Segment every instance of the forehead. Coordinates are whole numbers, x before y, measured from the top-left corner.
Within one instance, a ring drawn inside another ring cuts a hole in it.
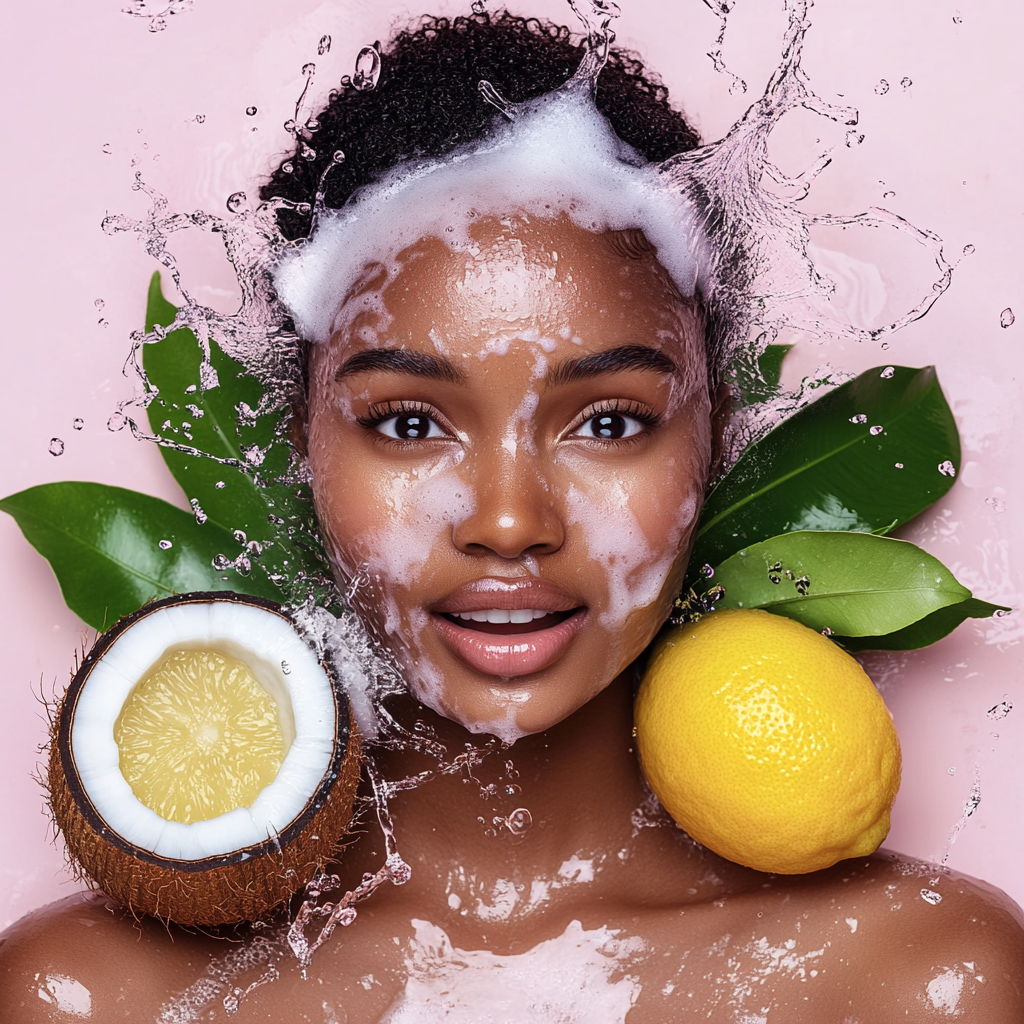
[[[423,238],[386,263],[370,264],[346,297],[334,325],[329,348],[336,359],[374,348],[410,348],[430,351],[452,358],[508,354],[510,348],[538,347],[550,355],[558,349],[577,355],[623,345],[644,345],[656,349],[669,348],[682,370],[704,377],[704,350],[701,318],[694,302],[683,298],[641,232],[587,231],[566,218],[479,218],[471,227],[469,247],[454,249],[438,237]]]

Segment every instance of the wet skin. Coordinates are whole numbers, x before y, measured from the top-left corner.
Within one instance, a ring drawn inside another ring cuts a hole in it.
[[[1024,941],[1019,911],[1005,896],[976,882],[879,855],[804,877],[768,876],[736,866],[695,845],[670,822],[653,815],[632,745],[631,666],[657,630],[682,576],[718,426],[706,390],[698,320],[651,255],[566,225],[483,222],[477,255],[467,259],[430,240],[403,255],[396,269],[370,268],[344,307],[331,343],[314,352],[306,440],[319,513],[340,578],[351,584],[364,619],[402,663],[414,697],[390,698],[390,709],[406,726],[425,721],[454,755],[489,731],[519,738],[511,750],[490,754],[473,774],[499,791],[487,801],[466,774],[445,776],[396,797],[392,807],[402,854],[414,869],[406,886],[381,888],[317,953],[305,979],[291,955],[279,956],[280,979],[259,988],[228,1017],[218,967],[238,944],[127,918],[100,897],[76,896],[31,914],[0,937],[0,1023],[79,1019],[70,996],[89,992],[92,1020],[152,1020],[205,975],[210,1000],[190,1020],[354,1022],[381,1020],[406,992],[422,1007],[402,1020],[429,1020],[429,977],[417,979],[417,955],[443,931],[462,964],[441,987],[458,993],[478,962],[492,967],[482,990],[486,1008],[518,961],[530,967],[512,988],[523,1006],[542,996],[550,1007],[572,1005],[571,979],[580,977],[630,1021],[846,1021],[1024,1021]],[[377,828],[367,819],[337,868],[348,888],[384,861]],[[375,755],[384,777],[399,779],[434,765],[421,755],[398,749]],[[458,618],[471,609],[538,610],[548,616],[502,627]],[[492,824],[528,807],[533,823],[522,836]],[[581,974],[580,934],[605,952]],[[503,792],[505,759],[518,771],[513,794]],[[231,980],[242,989],[261,975],[258,967]],[[935,906],[921,899],[922,887],[943,896]],[[487,1019],[464,1006],[459,1020]]]

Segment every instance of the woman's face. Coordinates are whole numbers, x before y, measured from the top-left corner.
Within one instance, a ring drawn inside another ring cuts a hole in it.
[[[413,696],[450,720],[509,741],[556,725],[604,688],[640,654],[662,624],[679,589],[704,492],[711,453],[710,413],[701,322],[650,252],[628,235],[590,233],[562,220],[485,219],[474,224],[472,252],[453,252],[438,239],[426,239],[402,252],[392,266],[370,265],[346,298],[330,341],[312,352],[307,446],[317,511],[331,558],[362,620],[399,661]]]

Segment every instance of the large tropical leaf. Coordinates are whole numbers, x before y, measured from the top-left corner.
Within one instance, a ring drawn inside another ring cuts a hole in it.
[[[952,573],[937,559],[909,542],[857,532],[799,531],[774,537],[744,549],[722,562],[713,579],[726,590],[718,608],[760,608],[795,619],[816,630],[828,630],[844,643],[846,638],[864,638],[847,644],[852,647],[901,649],[922,646],[939,639],[967,617],[991,615],[998,607],[974,600],[969,590],[958,583]]]
[[[262,573],[245,576],[215,568],[214,559],[236,546],[230,533],[212,522],[200,528],[192,515],[160,499],[117,487],[87,482],[62,482],[37,486],[0,499],[0,509],[12,515],[29,542],[51,563],[68,607],[99,631],[153,599],[189,591],[230,589],[278,600],[282,593]]]
[[[877,367],[835,389],[792,416],[747,450],[709,495],[703,508],[694,554],[694,565],[717,564],[743,547],[784,533],[801,530],[885,532],[909,520],[947,492],[960,465],[960,445],[956,427],[933,368]]]

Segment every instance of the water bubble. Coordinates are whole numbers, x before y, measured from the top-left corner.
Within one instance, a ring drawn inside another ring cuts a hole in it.
[[[884,428],[880,425],[875,425],[869,428],[869,432],[872,436],[876,436],[882,433]]]
[[[515,809],[506,818],[499,821],[506,826],[513,835],[521,835],[525,833],[532,824],[532,815],[528,809],[523,807]]]
[[[1012,702],[1005,700],[992,707],[986,714],[988,718],[995,720],[1000,720],[1004,718],[1009,714],[1013,707]]]
[[[952,477],[956,477],[956,468],[950,460],[946,460],[939,464],[937,468],[940,473],[946,476]]]
[[[857,414],[850,418],[850,422],[856,424],[863,424],[867,422],[867,418],[866,414]]]
[[[882,79],[874,86],[874,92],[878,95],[885,95],[889,90],[889,84],[886,79]]]
[[[84,420],[80,417],[78,417],[73,420],[72,426],[75,431],[81,431],[84,427]]]
[[[921,898],[931,905],[936,905],[940,903],[943,897],[938,893],[932,890],[923,887],[920,891]]]
[[[255,116],[257,112],[257,108],[255,105],[251,105],[246,108],[245,113],[249,116]]]
[[[910,88],[913,84],[912,80],[908,77],[904,75],[900,82],[901,87],[905,90]]]
[[[976,250],[974,244],[968,244],[964,246],[962,251],[964,256],[968,256],[973,254]]]
[[[229,196],[226,202],[227,209],[234,214],[239,213],[246,203],[247,199],[246,193],[242,191],[236,191]]]
[[[1015,316],[1011,308],[1007,306],[1000,314],[1000,326],[1003,328],[1009,328],[1015,321]]]
[[[283,173],[290,174],[294,172],[294,166],[291,161],[287,161],[281,165],[281,169]]]
[[[901,471],[904,467],[904,463],[900,462],[896,462],[898,463],[895,463],[895,468]]]
[[[191,498],[190,502],[197,524],[202,525],[208,520],[208,516],[202,508],[196,498]]]
[[[886,366],[882,371],[879,376],[883,379],[889,379],[893,377],[896,369],[892,366]]]
[[[57,437],[53,437],[50,441],[48,446],[48,450],[51,455],[56,457],[62,455],[64,452],[65,446],[63,440]]]
[[[379,79],[381,68],[381,60],[379,50],[374,46],[364,46],[356,57],[355,71],[352,77],[352,84],[356,89],[364,91],[372,90],[376,86]]]
[[[332,40],[331,36],[328,34],[324,34],[320,39],[318,43],[318,55],[322,56],[330,51]]]
[[[161,539],[158,543],[159,548],[162,550],[168,550],[172,548],[172,541],[165,539]]]
[[[112,432],[117,432],[123,429],[128,421],[122,412],[116,412],[109,417],[107,424],[107,429]]]

